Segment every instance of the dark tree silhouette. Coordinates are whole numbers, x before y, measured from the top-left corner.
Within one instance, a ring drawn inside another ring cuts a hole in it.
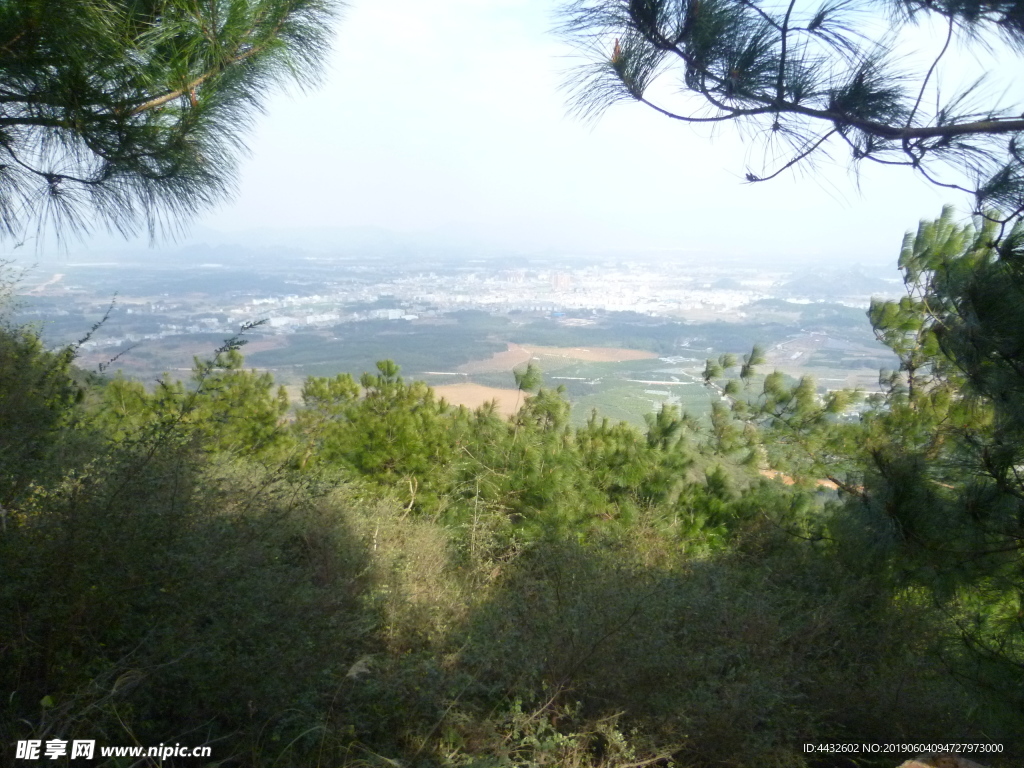
[[[53,227],[59,233],[85,229],[95,220],[126,234],[146,227],[151,233],[223,197],[230,189],[241,136],[272,86],[289,79],[308,84],[315,78],[328,43],[328,25],[338,5],[337,0],[14,0],[0,4],[0,237],[23,238],[27,229]]]
[[[979,106],[981,81],[957,93],[940,88],[940,71],[958,38],[972,47],[986,48],[999,37],[1009,43],[1010,51],[1024,51],[1024,2],[980,0],[896,0],[892,2],[845,0],[771,2],[767,0],[576,0],[562,9],[561,32],[584,50],[591,63],[577,70],[570,84],[576,110],[593,116],[619,100],[636,100],[670,118],[691,123],[741,122],[767,141],[765,169],[746,172],[750,183],[769,179],[794,166],[841,147],[855,160],[911,167],[934,184],[973,194],[977,211],[999,210],[1009,217],[1024,210],[1023,104]],[[939,16],[945,28],[934,58],[917,73],[902,72],[896,60],[900,41],[910,26],[927,16]],[[652,95],[653,82],[674,76],[682,87],[679,97]],[[888,32],[879,38],[877,32],[882,15]]]

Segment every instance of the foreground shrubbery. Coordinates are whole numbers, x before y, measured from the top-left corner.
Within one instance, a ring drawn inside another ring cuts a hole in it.
[[[634,532],[586,543],[543,538],[502,553],[466,557],[460,532],[409,515],[401,506],[223,461],[188,467],[176,447],[124,470],[81,472],[23,508],[3,539],[5,628],[5,687],[12,691],[6,740],[28,737],[98,738],[109,743],[213,743],[217,758],[247,764],[339,763],[372,765],[376,755],[424,765],[614,765],[662,755],[683,764],[800,765],[799,747],[806,740],[934,739],[980,728],[963,720],[974,699],[936,662],[944,628],[932,611],[907,599],[898,608],[872,580],[837,573],[828,555],[756,526],[714,557],[689,558],[639,520]]]

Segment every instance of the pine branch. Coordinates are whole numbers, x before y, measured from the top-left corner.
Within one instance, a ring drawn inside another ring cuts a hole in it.
[[[935,82],[940,65],[946,61],[956,28],[978,27],[973,42],[983,46],[982,30],[987,23],[1010,24],[1010,17],[995,7],[982,7],[973,22],[965,9],[926,4],[919,9],[942,13],[949,22],[941,49],[914,79],[892,70],[890,62],[901,27],[910,17],[894,22],[892,39],[874,40],[843,12],[853,10],[852,3],[840,0],[804,12],[796,0],[772,8],[757,0],[675,0],[655,3],[636,0],[576,0],[564,9],[561,32],[589,55],[606,50],[607,40],[617,40],[611,66],[600,67],[573,83],[574,98],[580,112],[596,116],[611,104],[628,97],[673,120],[698,124],[771,119],[771,133],[801,138],[794,146],[796,162],[786,162],[784,170],[809,161],[830,142],[811,139],[809,123],[825,123],[823,134],[848,144],[855,162],[867,159],[886,165],[910,166],[935,185],[975,194],[980,213],[984,204],[1024,211],[1024,165],[1014,152],[1016,137],[1024,135],[1024,116],[1017,108],[961,111],[972,88],[942,103]],[[654,76],[635,77],[621,62],[644,52],[645,47],[666,57],[658,76],[677,70],[687,90],[698,97],[700,107],[681,109],[645,93]],[[944,165],[971,181],[948,182],[927,166]],[[932,88],[936,93],[936,108],[925,114],[926,97]],[[1018,39],[1024,50],[1024,26]]]
[[[0,8],[0,24],[10,42],[0,49],[0,145],[9,157],[0,196],[4,231],[19,238],[25,226],[55,224],[58,231],[83,228],[95,216],[116,231],[135,232],[143,223],[152,237],[159,227],[226,196],[230,188],[240,136],[271,82],[290,79],[303,83],[320,67],[327,38],[327,24],[340,0],[232,0],[228,9],[223,0],[196,5],[189,0],[167,0],[154,7],[137,8],[120,0],[68,0],[62,14],[45,14],[23,0]],[[179,99],[191,101],[191,108],[160,109]]]
[[[197,88],[210,79],[221,73],[229,67],[240,64],[265,50],[266,46],[252,46],[247,50],[235,55],[194,79],[181,89],[171,91],[161,96],[149,100],[131,109],[129,114],[133,116],[149,110],[154,109],[187,94],[194,94]],[[281,24],[279,23],[272,29],[271,38],[275,37],[280,30]],[[244,37],[248,37],[252,34],[252,30]]]

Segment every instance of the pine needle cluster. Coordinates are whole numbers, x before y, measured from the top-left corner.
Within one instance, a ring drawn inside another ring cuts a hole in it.
[[[242,137],[272,87],[289,79],[304,86],[315,80],[329,40],[329,24],[339,4],[332,0],[61,0],[19,0],[0,4],[0,236],[24,239],[31,231],[84,232],[97,222],[124,234],[146,229],[151,236],[223,197],[231,190]]]
[[[576,0],[563,7],[560,30],[591,62],[576,70],[568,85],[576,111],[585,116],[596,116],[616,101],[635,100],[670,118],[689,123],[715,124],[737,120],[765,143],[764,168],[746,171],[747,182],[766,181],[789,169],[839,152],[860,161],[910,167],[935,185],[972,194],[978,210],[1000,209],[1010,217],[1024,211],[1024,177],[1021,148],[1024,121],[1020,104],[978,106],[984,79],[958,91],[947,91],[940,74],[958,43],[981,50],[1000,38],[1015,52],[1024,49],[1024,2],[963,2],[836,0],[779,3],[768,0]],[[944,43],[922,72],[906,72],[900,62],[901,42],[910,27],[930,16],[944,25]],[[678,95],[653,84],[674,82]]]

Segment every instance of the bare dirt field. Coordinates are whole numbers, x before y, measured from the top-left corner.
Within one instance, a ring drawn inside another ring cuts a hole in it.
[[[455,405],[461,405],[474,409],[491,400],[496,400],[498,404],[498,412],[506,416],[513,414],[525,399],[518,390],[497,388],[480,385],[466,382],[455,384],[436,386],[432,388],[438,398],[442,398]]]
[[[656,353],[620,348],[594,347],[584,347],[565,348],[514,344],[510,343],[507,350],[496,354],[485,360],[473,361],[460,366],[458,370],[465,373],[484,373],[509,371],[532,360],[543,362],[545,358],[557,358],[591,362],[619,362],[657,358]]]

